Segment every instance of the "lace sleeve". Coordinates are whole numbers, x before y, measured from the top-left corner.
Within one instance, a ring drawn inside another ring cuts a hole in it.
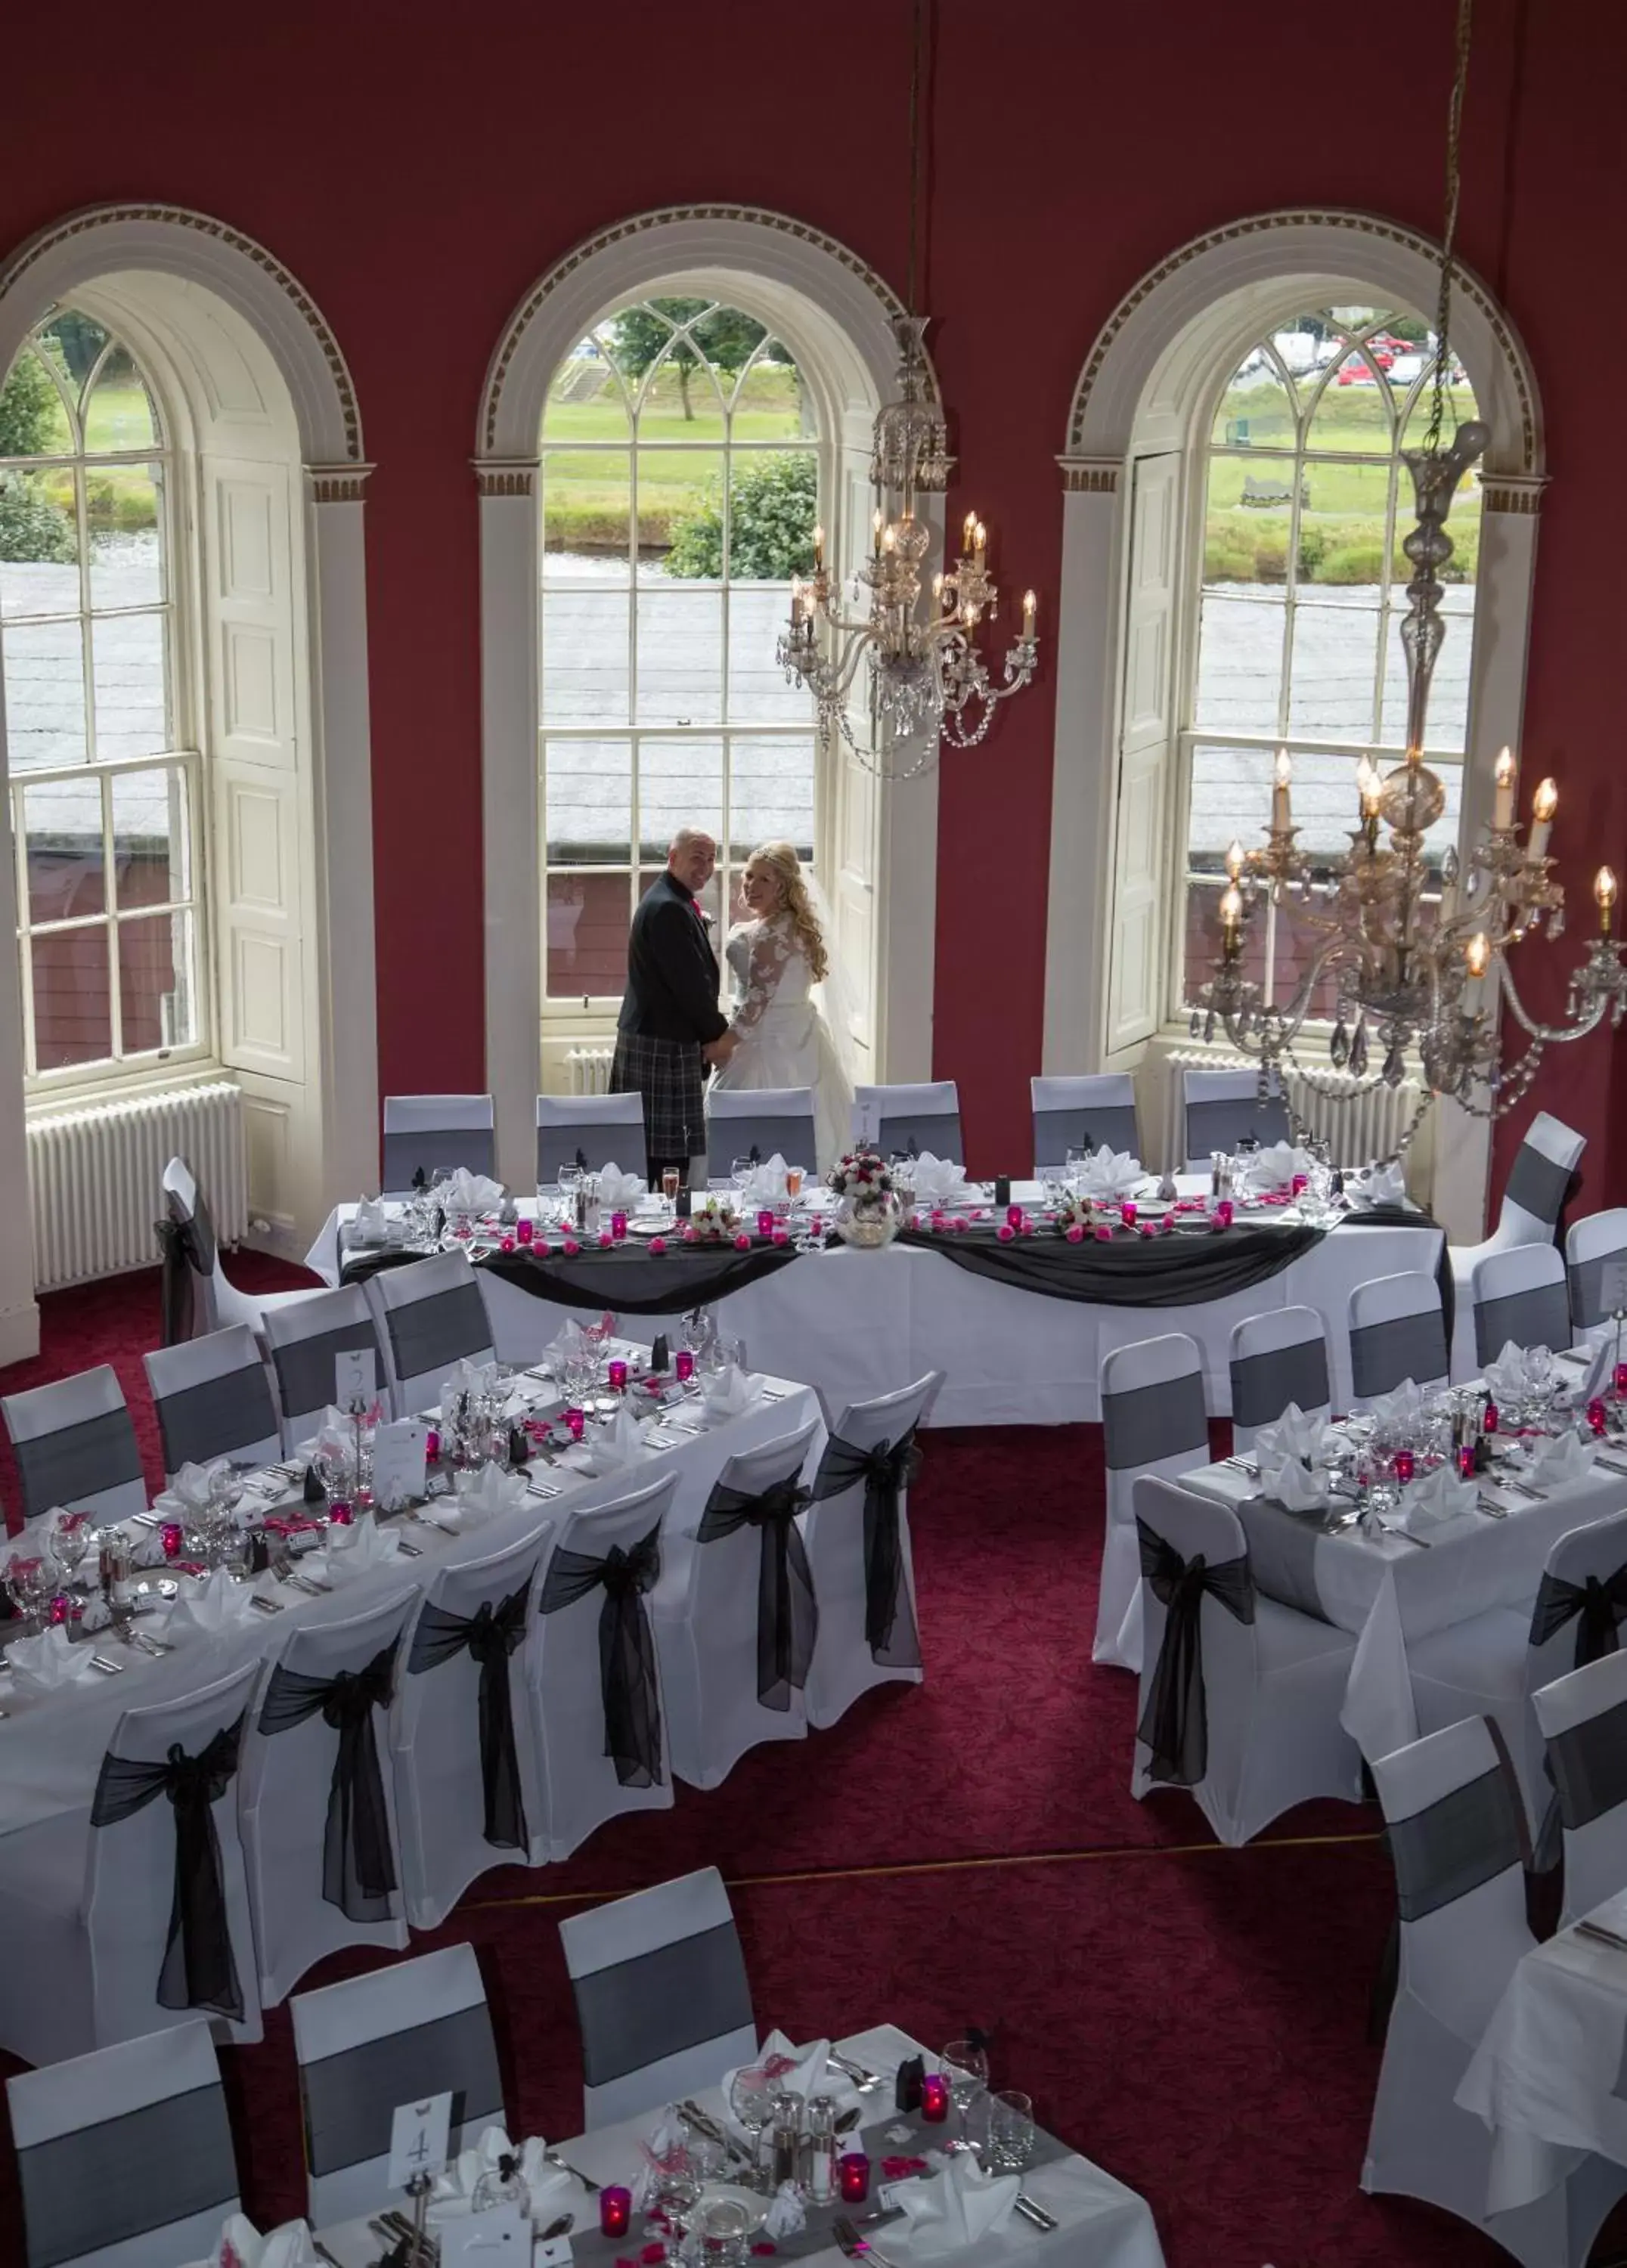
[[[793,946],[789,932],[770,922],[763,924],[751,942],[745,987],[733,1019],[732,1027],[737,1035],[750,1033],[759,1023],[776,994],[786,965],[792,956]]]

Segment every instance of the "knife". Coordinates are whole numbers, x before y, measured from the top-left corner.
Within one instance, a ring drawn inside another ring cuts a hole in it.
[[[1060,2227],[1059,2220],[1025,2193],[1020,2191],[1014,2201],[1014,2209],[1038,2228],[1047,2232],[1053,2232]]]

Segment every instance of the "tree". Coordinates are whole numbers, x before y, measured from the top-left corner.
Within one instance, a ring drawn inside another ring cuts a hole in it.
[[[813,571],[813,533],[818,511],[818,468],[811,451],[745,459],[735,474],[732,489],[729,565],[732,577],[783,581]],[[717,578],[723,573],[723,516],[721,494],[715,489],[701,504],[674,520],[672,543],[664,563],[666,573],[674,577]]]
[[[20,473],[0,471],[0,562],[65,563],[77,556],[72,519],[42,493],[37,482]],[[0,394],[0,458],[45,454],[56,438],[61,402],[48,372],[33,352],[25,352],[16,362]]]
[[[17,360],[0,394],[0,458],[45,454],[52,446],[63,406],[55,384],[41,360],[32,351],[25,351]]]
[[[692,423],[695,414],[688,392],[690,374],[703,358],[730,372],[741,370],[767,334],[764,326],[740,311],[719,306],[705,315],[706,301],[698,298],[668,298],[627,309],[613,320],[614,359],[625,376],[636,381],[644,376],[672,345],[667,358],[677,375],[684,419]],[[691,325],[687,334],[674,337],[675,326]]]

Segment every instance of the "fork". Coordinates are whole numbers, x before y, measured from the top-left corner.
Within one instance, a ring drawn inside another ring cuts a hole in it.
[[[846,2257],[874,2263],[874,2268],[894,2268],[894,2264],[861,2235],[852,2221],[845,2217],[839,2217],[833,2222],[833,2232],[839,2248]]]
[[[1617,1950],[1627,1951],[1627,1939],[1600,1924],[1585,1918],[1575,1926],[1576,1935],[1586,1937],[1591,1940]]]
[[[832,2051],[828,2055],[828,2061],[854,2082],[860,2091],[867,2091],[882,2084],[880,2076],[855,2060]]]
[[[547,2149],[543,2154],[546,2162],[573,2176],[591,2193],[595,2193],[603,2186],[569,2163],[556,2149]]]

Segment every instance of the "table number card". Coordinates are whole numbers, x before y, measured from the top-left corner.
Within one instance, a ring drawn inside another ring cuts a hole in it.
[[[403,2190],[421,2176],[436,2174],[445,2169],[448,2151],[453,2095],[450,2091],[417,2102],[398,2105],[393,2116],[387,2186],[393,2190]]]
[[[1627,1258],[1613,1256],[1601,1262],[1600,1306],[1604,1313],[1612,1315],[1627,1308]]]
[[[420,1421],[409,1419],[385,1424],[376,1428],[373,1443],[373,1497],[378,1506],[386,1513],[399,1511],[425,1497],[428,1427]]]
[[[372,1403],[376,1393],[376,1354],[371,1347],[341,1351],[335,1358],[335,1403],[339,1410],[348,1410]]]

